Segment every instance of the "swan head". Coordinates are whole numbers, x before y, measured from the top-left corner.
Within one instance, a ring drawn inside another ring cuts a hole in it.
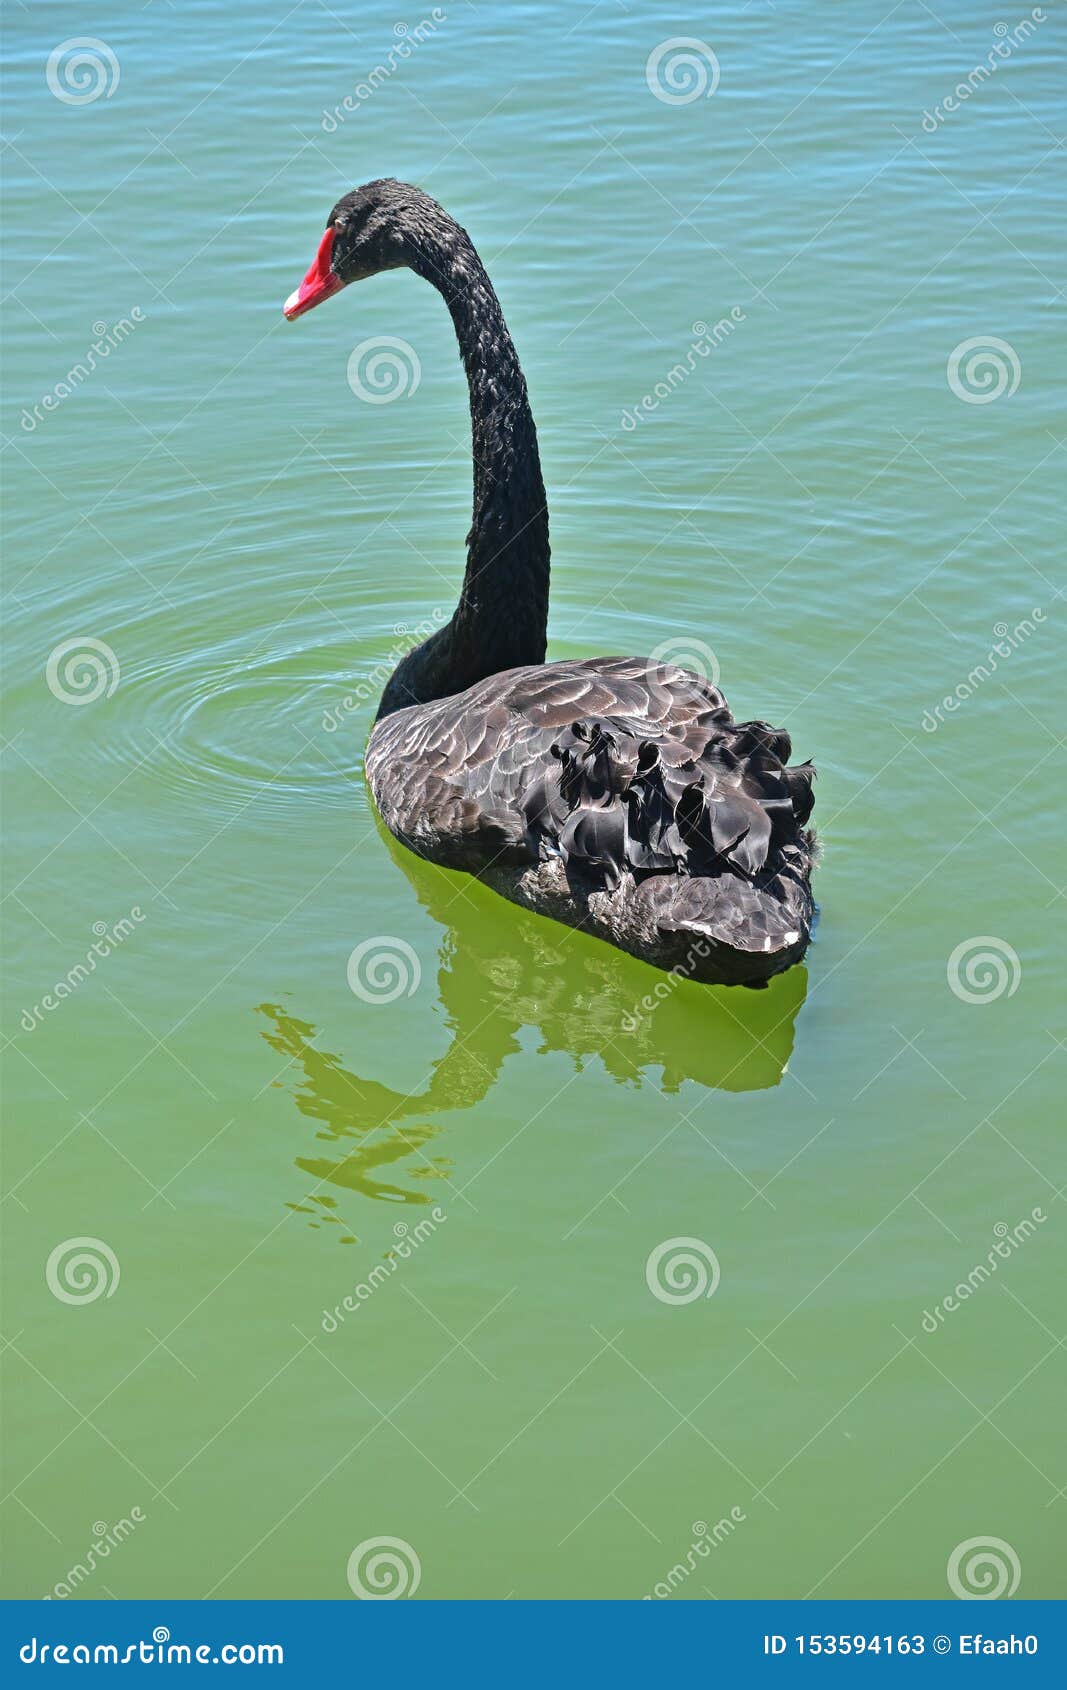
[[[456,227],[433,198],[411,185],[388,178],[368,183],[344,195],[332,209],[314,259],[302,282],[286,300],[282,311],[290,322],[354,281],[363,280],[382,271],[411,264],[433,236]]]

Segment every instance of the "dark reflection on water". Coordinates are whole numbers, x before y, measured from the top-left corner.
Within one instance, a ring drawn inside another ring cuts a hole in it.
[[[519,1033],[529,1027],[541,1033],[540,1053],[567,1052],[579,1073],[595,1057],[617,1083],[675,1093],[687,1079],[709,1088],[741,1092],[779,1085],[793,1048],[795,1017],[806,996],[807,970],[794,967],[761,993],[711,988],[673,979],[589,938],[523,911],[504,908],[497,897],[473,881],[425,863],[383,835],[391,856],[432,918],[442,926],[437,989],[452,1037],[447,1052],[433,1064],[425,1088],[409,1095],[346,1068],[340,1057],[315,1046],[316,1028],[275,1002],[257,1006],[272,1025],[262,1035],[275,1051],[292,1058],[304,1072],[293,1093],[300,1113],[322,1124],[319,1139],[336,1147],[334,1154],[296,1157],[296,1166],[319,1182],[395,1203],[422,1205],[437,1201],[437,1192],[398,1185],[380,1175],[397,1164],[424,1186],[449,1177],[453,1164],[429,1149],[443,1128],[434,1118],[481,1103],[493,1090],[508,1056],[520,1050]],[[317,1221],[335,1220],[329,1198],[315,1197]]]

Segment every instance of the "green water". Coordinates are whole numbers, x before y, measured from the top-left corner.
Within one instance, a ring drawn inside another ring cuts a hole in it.
[[[1056,517],[1062,498],[1062,257],[1055,254],[1060,4],[941,123],[932,113],[1018,18],[951,0],[716,8],[456,4],[394,60],[396,7],[130,4],[10,8],[6,179],[7,785],[6,1476],[7,1594],[45,1595],[120,1525],[118,1545],[72,1588],[83,1596],[350,1597],[347,1558],[366,1539],[401,1538],[422,1566],[418,1597],[642,1597],[681,1563],[673,1597],[942,1597],[956,1546],[991,1535],[1009,1546],[1029,1598],[1061,1589],[1063,1160],[1054,1099],[1063,1095],[1062,661]],[[780,722],[818,766],[820,927],[806,963],[760,995],[681,985],[393,850],[371,812],[360,760],[388,656],[455,601],[470,499],[465,392],[442,302],[410,274],[379,277],[289,328],[280,317],[339,191],[384,173],[420,181],[469,227],[496,282],[529,377],[552,507],[552,657],[647,651],[680,636],[714,652],[734,712]],[[720,65],[715,94],[670,104],[647,86],[647,58],[669,36],[702,36]],[[49,52],[89,28],[116,56],[108,95],[76,104],[49,91]],[[688,1237],[715,1254],[714,1295],[652,1294],[645,1267],[657,1246]],[[382,335],[406,341],[407,395],[370,404],[345,379],[354,348]],[[358,996],[346,978],[355,947],[384,937],[401,970]],[[104,1279],[77,1292],[48,1261],[74,1239],[93,1238]],[[991,335],[1002,374],[979,370],[947,377],[954,349]],[[61,394],[103,325],[116,344]],[[70,669],[63,644],[90,640],[101,671]]]

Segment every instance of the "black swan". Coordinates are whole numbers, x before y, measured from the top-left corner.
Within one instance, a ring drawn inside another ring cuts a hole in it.
[[[385,825],[406,847],[434,863],[470,872],[515,902],[593,934],[661,969],[701,982],[759,987],[805,955],[815,908],[809,883],[816,845],[807,825],[813,804],[811,764],[789,766],[790,737],[761,721],[735,722],[719,689],[683,668],[633,656],[545,663],[549,570],[548,514],[527,386],[495,292],[468,235],[429,195],[413,186],[386,178],[351,191],[334,206],[311,269],[283,307],[292,321],[350,283],[406,265],[439,289],[451,313],[469,386],[474,468],[473,516],[460,601],[450,621],[402,659],[385,688],[366,754],[367,778]]]

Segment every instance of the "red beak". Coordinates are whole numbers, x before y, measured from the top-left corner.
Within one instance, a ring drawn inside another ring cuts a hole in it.
[[[344,284],[332,270],[330,264],[331,253],[334,240],[334,228],[326,230],[320,242],[314,261],[299,286],[286,300],[283,307],[283,313],[287,320],[292,321],[341,289]]]

